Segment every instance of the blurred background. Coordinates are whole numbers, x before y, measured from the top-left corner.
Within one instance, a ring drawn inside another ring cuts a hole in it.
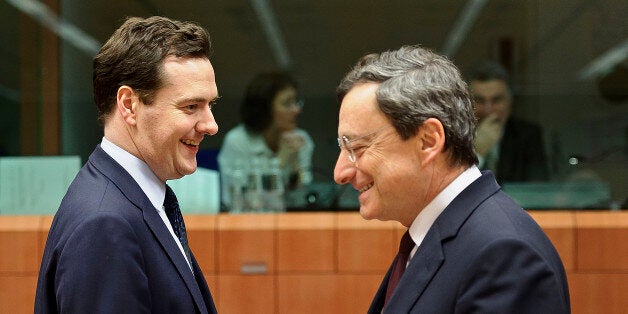
[[[316,144],[313,161],[316,181],[331,182],[338,149],[336,140],[338,103],[334,91],[339,80],[357,59],[367,53],[395,49],[403,45],[418,44],[448,56],[463,72],[480,59],[499,60],[511,73],[514,95],[513,116],[540,123],[543,129],[553,183],[588,181],[603,184],[603,204],[591,203],[592,207],[625,208],[628,187],[628,2],[624,0],[496,0],[474,1],[443,0],[387,1],[349,0],[344,1],[314,0],[127,0],[88,1],[78,0],[0,0],[0,156],[78,155],[83,163],[102,136],[102,127],[98,125],[92,97],[91,60],[102,44],[127,16],[163,15],[174,19],[196,21],[210,32],[213,45],[211,60],[215,68],[221,100],[213,111],[220,127],[219,135],[204,139],[202,150],[214,150],[220,147],[224,134],[238,123],[238,110],[247,82],[258,72],[277,69],[291,72],[298,81],[305,106],[300,116],[300,126],[309,132]]]

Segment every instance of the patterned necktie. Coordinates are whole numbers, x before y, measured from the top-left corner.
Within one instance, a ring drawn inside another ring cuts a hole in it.
[[[191,259],[190,248],[189,248],[186,230],[184,222],[178,202],[175,194],[171,188],[166,184],[166,194],[164,202],[164,206],[166,214],[169,220],[175,234],[178,238],[182,246],[188,261],[191,265]]]
[[[406,265],[411,251],[415,245],[415,244],[409,234],[409,231],[406,231],[401,239],[399,247],[399,251],[395,259],[393,270],[391,274],[388,282],[385,301],[384,306],[387,304],[394,291],[402,276],[406,268]]]

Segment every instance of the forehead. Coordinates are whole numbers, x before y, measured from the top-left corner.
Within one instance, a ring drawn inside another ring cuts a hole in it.
[[[473,81],[470,83],[470,87],[473,94],[477,96],[489,97],[503,94],[508,92],[508,88],[506,84],[503,80],[494,79],[486,81]]]
[[[173,93],[183,97],[188,97],[190,93],[199,94],[193,96],[211,100],[217,96],[217,89],[215,79],[215,75],[213,67],[210,61],[206,58],[196,58],[168,56],[164,61],[163,67],[164,75],[163,87],[157,93]]]
[[[297,93],[295,88],[291,86],[288,86],[278,91],[274,98],[274,99],[279,100],[283,100],[291,98],[295,98]]]
[[[378,106],[375,93],[379,87],[379,83],[362,83],[353,87],[345,96],[342,101],[339,114],[339,122],[338,131],[339,135],[345,135],[349,137],[361,135],[365,132],[370,132],[385,125],[390,123]]]
[[[178,80],[184,79],[185,80],[204,80],[210,82],[215,82],[215,75],[213,67],[211,63],[207,58],[191,57],[178,57],[170,55],[163,60],[163,71],[167,79],[171,79],[175,78]],[[178,82],[169,82],[173,84]]]

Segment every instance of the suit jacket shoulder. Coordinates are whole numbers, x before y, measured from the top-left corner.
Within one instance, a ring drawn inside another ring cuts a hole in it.
[[[215,312],[215,306],[201,272],[194,260],[197,277],[194,277],[176,244],[156,210],[141,189],[128,173],[98,146],[75,178],[61,204],[50,229],[39,275],[35,306],[35,313],[54,313],[125,312],[130,310],[134,312],[158,312],[168,309],[178,312],[193,313]]]
[[[552,244],[532,218],[501,191],[490,173],[486,173],[456,197],[437,219],[412,259],[388,304],[385,313],[462,313],[474,312],[523,313],[569,313],[569,298],[566,277],[562,263]],[[388,278],[387,274],[373,303],[370,313],[379,313],[377,305],[385,290]]]

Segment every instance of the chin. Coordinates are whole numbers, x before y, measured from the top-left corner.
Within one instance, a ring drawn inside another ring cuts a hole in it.
[[[188,169],[187,173],[184,175],[190,175],[194,173],[197,169],[197,167],[195,166],[193,167]]]
[[[297,124],[295,123],[287,123],[286,125],[285,123],[284,130],[289,131],[293,130],[297,128]]]
[[[194,165],[186,165],[185,167],[181,167],[178,172],[181,178],[182,177],[186,175],[190,175],[194,173],[196,171],[197,167],[196,163],[192,164]]]
[[[378,212],[373,210],[368,209],[366,206],[362,205],[360,207],[360,215],[366,220],[380,219],[378,217]]]

